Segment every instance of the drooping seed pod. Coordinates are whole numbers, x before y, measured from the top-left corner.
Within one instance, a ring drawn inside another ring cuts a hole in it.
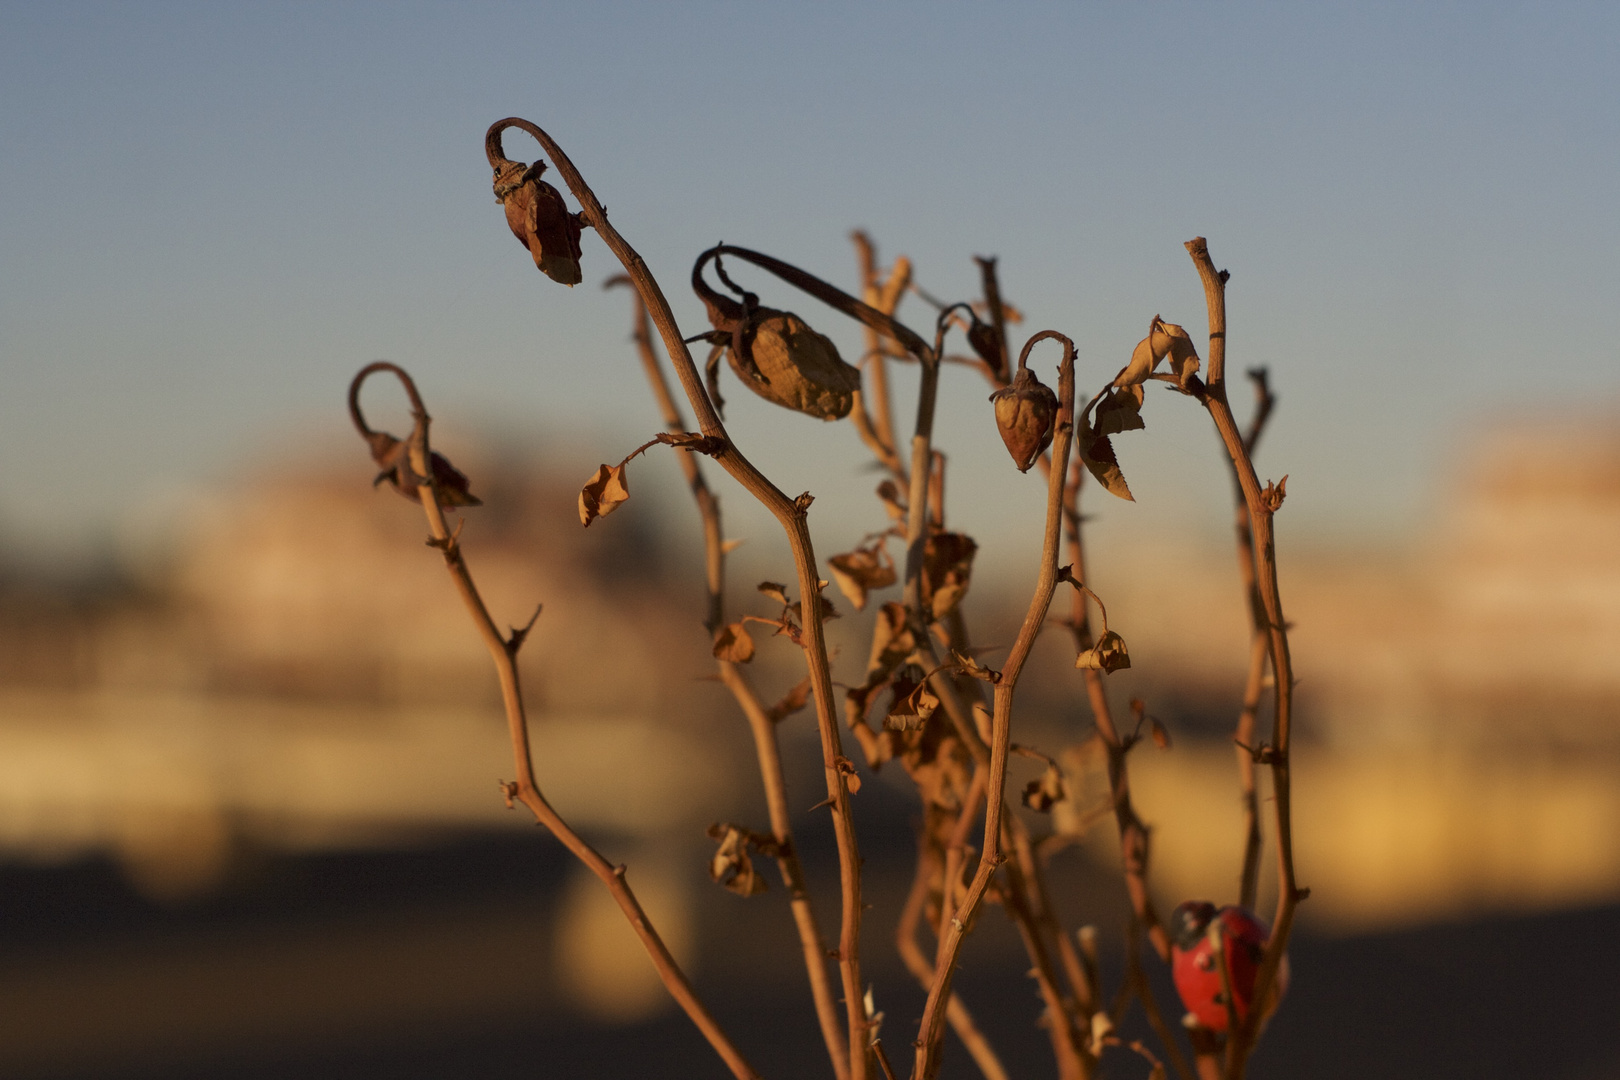
[[[1042,383],[1028,368],[1020,368],[1010,385],[993,393],[988,400],[994,403],[997,426],[1002,438],[1018,469],[1026,472],[1051,443],[1059,403],[1056,394]]]
[[[851,411],[855,392],[860,388],[860,370],[844,362],[832,341],[809,326],[794,313],[759,306],[755,294],[743,291],[741,302],[718,293],[703,280],[702,270],[707,254],[693,267],[693,288],[705,304],[718,343],[726,345],[728,362],[739,379],[759,396],[789,409],[827,420],[843,419]]]
[[[582,224],[578,216],[569,212],[561,195],[554,187],[540,178],[547,165],[537,160],[532,166],[505,158],[500,135],[509,122],[501,121],[491,127],[486,136],[486,155],[493,170],[493,187],[496,198],[504,207],[508,224],[516,238],[529,250],[538,268],[554,281],[571,286],[582,281],[580,239]]]

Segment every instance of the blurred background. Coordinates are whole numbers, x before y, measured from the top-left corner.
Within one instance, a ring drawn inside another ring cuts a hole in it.
[[[745,902],[706,881],[710,821],[765,822],[745,724],[708,673],[697,518],[668,454],[637,459],[629,505],[587,532],[576,523],[578,485],[660,427],[629,341],[629,297],[597,287],[619,267],[587,231],[583,283],[569,292],[538,275],[492,200],[480,141],[492,120],[522,114],[561,141],[664,286],[684,333],[706,328],[684,279],[697,252],[721,239],[774,253],[853,290],[852,228],[863,228],[934,297],[976,299],[975,255],[996,255],[1024,334],[1051,326],[1076,338],[1083,391],[1113,376],[1157,312],[1204,341],[1203,293],[1181,243],[1201,234],[1227,269],[1231,366],[1268,366],[1279,404],[1257,455],[1262,479],[1290,476],[1277,543],[1301,686],[1295,810],[1303,906],[1290,996],[1256,1058],[1253,1076],[1620,1077],[1620,424],[1615,250],[1620,16],[1602,5],[1082,6],[250,5],[0,5],[0,373],[0,1074],[21,1077],[604,1075],[721,1075],[720,1065],[675,1012],[600,886],[498,797],[511,765],[490,667],[409,503],[370,486],[374,469],[343,415],[343,389],[361,364],[386,357],[415,373],[435,417],[435,439],[487,504],[467,515],[465,549],[499,623],[545,607],[522,657],[542,782],[557,807],[618,862],[755,1064],[772,1077],[823,1073],[781,887]],[[1246,613],[1232,546],[1230,481],[1204,414],[1168,392],[1149,395],[1146,430],[1115,439],[1136,503],[1089,492],[1091,578],[1135,661],[1109,685],[1167,722],[1175,747],[1133,754],[1133,787],[1153,836],[1158,901],[1234,895],[1239,821],[1230,737],[1247,656]],[[1033,579],[1043,492],[1009,467],[976,374],[947,371],[935,437],[950,458],[949,523],[981,544],[966,611],[980,642],[1010,644]],[[886,521],[865,452],[850,429],[780,412],[726,382],[732,437],[786,492],[811,491],[818,554],[845,552]],[[910,877],[915,796],[886,768],[856,798],[871,899],[866,946],[889,1044],[903,1043],[922,1003],[889,944]],[[991,911],[966,955],[962,987],[1020,1077],[1051,1073],[1016,935]],[[1066,925],[1097,924],[1116,979],[1126,907],[1106,823],[1053,861]],[[1023,690],[1019,739],[1055,753],[1083,739],[1088,721],[1064,644],[1047,637]],[[792,574],[779,529],[713,469],[731,536],[733,610],[770,614],[751,584]],[[804,712],[783,724],[795,807],[820,798],[813,722]],[[763,274],[740,280],[860,354],[857,329]],[[826,921],[836,911],[832,840],[808,811],[797,824]],[[858,681],[872,623],[840,603],[834,676]],[[762,643],[757,675],[768,698],[799,678],[790,645]],[[377,385],[366,398],[379,426],[406,427],[403,400]],[[900,426],[914,407],[909,370],[895,370]],[[926,328],[932,311],[911,295],[899,315]]]

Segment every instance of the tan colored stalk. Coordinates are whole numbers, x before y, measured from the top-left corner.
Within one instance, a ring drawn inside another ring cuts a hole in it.
[[[925,991],[931,986],[934,976],[934,967],[916,940],[916,934],[927,900],[932,872],[943,871],[942,863],[926,841],[920,847],[914,880],[897,925],[896,937],[897,949],[904,963]],[[1005,1070],[994,1050],[976,1024],[959,994],[953,991],[947,1002],[947,1020],[986,1080],[1008,1080]]]
[[[1281,497],[1272,489],[1263,491],[1227,400],[1225,375],[1226,317],[1224,290],[1227,274],[1215,269],[1203,237],[1198,237],[1185,245],[1198,271],[1205,290],[1210,335],[1207,388],[1203,400],[1233,464],[1244,499],[1253,536],[1256,575],[1265,610],[1273,681],[1273,737],[1265,752],[1271,771],[1275,820],[1279,902],[1272,930],[1256,979],[1252,1000],[1256,1003],[1228,1041],[1225,1069],[1227,1080],[1241,1080],[1263,1018],[1259,1005],[1267,999],[1286,949],[1297,905],[1306,893],[1297,886],[1292,845],[1290,752],[1293,688],[1291,657],[1277,577],[1273,515]]]
[[[363,435],[369,433],[358,409],[359,386],[372,372],[389,371],[401,380],[412,403],[414,426],[409,442],[410,466],[420,481],[416,491],[429,525],[431,545],[439,549],[456,588],[495,664],[502,693],[517,779],[501,785],[509,806],[518,801],[604,883],[643,944],[664,985],[739,1080],[757,1080],[758,1076],[698,997],[692,985],[646,915],[629,884],[625,865],[613,866],[570,827],[542,795],[535,777],[526,716],[515,660],[528,628],[502,635],[489,614],[460,549],[457,534],[447,527],[434,484],[428,434],[430,418],[411,377],[402,369],[390,363],[372,363],[359,371],[350,390],[351,409]]]
[[[1232,466],[1236,505],[1235,528],[1240,573],[1249,602],[1251,621],[1251,648],[1242,706],[1234,735],[1244,819],[1243,861],[1240,879],[1240,906],[1255,910],[1262,843],[1254,757],[1255,731],[1270,645],[1265,604],[1258,585],[1252,529],[1236,467]],[[1274,404],[1265,369],[1259,368],[1248,371],[1256,391],[1256,408],[1243,439],[1244,450],[1251,460]]]
[[[847,1080],[849,1067],[847,1043],[839,1021],[836,999],[826,970],[827,952],[816,920],[792,832],[776,721],[772,719],[740,664],[716,659],[720,680],[732,693],[750,725],[776,847],[776,860],[790,903],[822,1036],[838,1080]],[[676,455],[697,504],[703,524],[708,592],[706,626],[712,637],[725,622],[724,591],[724,539],[718,499],[708,487],[695,454],[681,453]],[[636,307],[632,336],[666,427],[673,434],[687,430],[652,344],[647,309],[639,294],[634,293]],[[604,285],[629,284],[629,279],[618,275]]]
[[[859,434],[881,463],[898,478],[905,479],[906,465],[899,457],[895,439],[888,383],[886,336],[875,327],[868,325],[864,326],[866,343],[863,385],[851,414]],[[875,249],[866,232],[858,230],[850,235],[856,248],[861,280],[861,300],[892,317],[910,281],[910,263],[904,258],[897,259],[886,281],[879,283]]]
[[[826,787],[831,806],[840,866],[841,918],[838,955],[847,1020],[850,1060],[850,1080],[867,1080],[870,1074],[869,1025],[864,1006],[859,951],[862,910],[859,852],[847,787],[840,764],[844,761],[824,632],[819,610],[820,580],[807,521],[810,493],[791,499],[751,464],[731,441],[704,388],[699,371],[687,349],[664,294],[639,255],[609,222],[606,211],[566,154],[544,130],[521,118],[508,118],[493,125],[486,140],[498,151],[501,130],[514,126],[528,133],[540,143],[580,204],[584,218],[620,260],[655,324],[704,435],[723,441],[714,459],[772,513],[786,534],[795,563],[804,614],[802,640],[816,708]]]
[[[1024,347],[1021,365],[1033,345],[1049,337],[1062,341],[1065,349],[1059,379],[1059,405],[1052,448],[1054,479],[1049,483],[1047,515],[1041,563],[1035,593],[994,692],[990,770],[986,803],[984,845],[974,878],[957,913],[942,935],[934,980],[919,1029],[912,1080],[927,1080],[937,1074],[944,1008],[962,941],[993,874],[1002,862],[1001,839],[1012,704],[1018,678],[1044,622],[1057,582],[1064,478],[1073,435],[1074,409],[1073,343],[1051,330],[1033,336]]]

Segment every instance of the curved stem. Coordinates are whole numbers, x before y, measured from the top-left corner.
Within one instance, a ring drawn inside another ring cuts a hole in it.
[[[573,830],[545,799],[536,782],[526,716],[515,662],[524,634],[515,630],[509,638],[499,632],[470,574],[455,533],[448,530],[433,482],[428,434],[430,419],[409,375],[393,364],[373,364],[362,370],[351,385],[351,409],[362,432],[370,435],[358,406],[359,387],[371,372],[388,369],[402,381],[412,402],[415,424],[408,444],[412,467],[420,481],[417,491],[433,540],[496,666],[504,704],[517,779],[502,786],[509,805],[518,801],[604,883],[642,942],[667,989],[739,1080],[758,1080],[758,1076],[695,993],[690,982],[652,924],[628,884],[625,865],[614,866]]]
[[[687,349],[664,294],[639,255],[609,222],[604,208],[567,155],[546,132],[530,122],[514,116],[493,124],[492,133],[515,126],[538,141],[580,204],[582,214],[618,258],[645,303],[704,434],[724,440],[724,446],[713,455],[716,461],[770,511],[785,531],[796,565],[803,604],[803,645],[815,700],[826,787],[833,812],[833,825],[839,853],[842,908],[838,956],[848,1024],[851,1080],[866,1080],[869,1074],[868,1023],[864,1008],[859,956],[859,941],[862,910],[859,855],[848,791],[840,765],[843,755],[819,603],[820,581],[806,516],[810,500],[807,494],[791,500],[750,463],[730,440],[702,384],[701,376]]]
[[[1227,274],[1215,269],[1204,238],[1198,237],[1185,245],[1197,268],[1205,290],[1210,334],[1208,383],[1204,401],[1234,467],[1247,510],[1254,541],[1256,575],[1265,610],[1273,680],[1274,713],[1271,758],[1278,865],[1279,907],[1256,979],[1252,1000],[1255,1004],[1228,1042],[1226,1065],[1227,1080],[1240,1080],[1263,1019],[1261,1004],[1267,999],[1286,951],[1297,903],[1304,897],[1296,882],[1292,847],[1290,750],[1293,683],[1291,656],[1278,585],[1272,507],[1267,504],[1251,459],[1228,404],[1225,380],[1226,319],[1224,290]]]
[[[1012,703],[1018,678],[1045,620],[1057,582],[1064,477],[1066,473],[1074,426],[1074,346],[1068,338],[1047,330],[1031,340],[1057,339],[1065,345],[1059,380],[1059,406],[1052,448],[1053,472],[1048,487],[1048,502],[1042,556],[1036,589],[1022,625],[995,688],[990,769],[986,802],[984,842],[977,871],[957,914],[946,929],[919,1032],[913,1080],[930,1080],[938,1071],[943,1002],[947,998],[962,941],[993,874],[1003,860],[1000,850]]]

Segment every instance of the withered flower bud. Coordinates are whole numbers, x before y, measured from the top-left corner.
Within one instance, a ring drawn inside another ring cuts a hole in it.
[[[497,201],[503,204],[508,224],[515,236],[530,252],[538,268],[553,280],[571,287],[582,280],[580,264],[581,250],[580,244],[581,224],[569,210],[557,188],[538,178],[547,166],[540,160],[529,166],[522,162],[499,160],[494,163],[493,187]]]
[[[994,402],[997,425],[1004,442],[1020,472],[1027,471],[1051,442],[1059,403],[1055,392],[1043,384],[1028,368],[1020,368],[1010,385],[991,394],[989,400]]]
[[[703,301],[716,334],[710,339],[726,346],[727,358],[735,374],[759,396],[795,411],[826,420],[839,420],[848,415],[861,382],[859,370],[843,361],[832,341],[812,328],[794,313],[759,306],[755,294],[739,290],[741,302],[717,292],[703,279],[702,268],[712,253],[706,253],[694,266],[692,280],[694,290]],[[723,281],[731,285],[717,258],[715,266]]]

